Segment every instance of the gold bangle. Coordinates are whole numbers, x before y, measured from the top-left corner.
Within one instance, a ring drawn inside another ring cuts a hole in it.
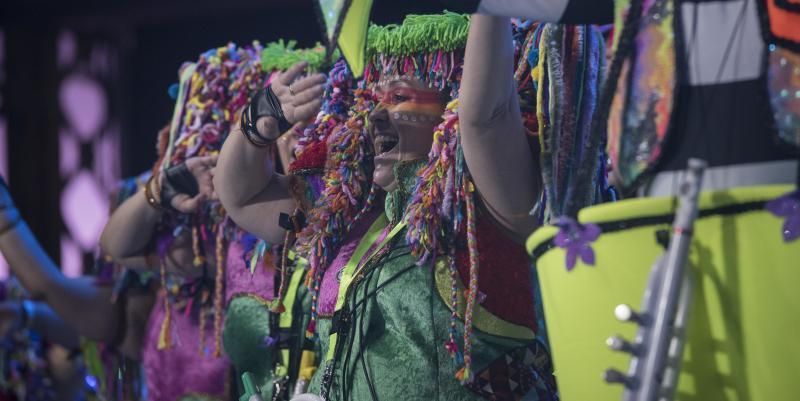
[[[148,205],[149,205],[156,210],[161,211],[163,210],[160,200],[155,197],[152,189],[152,185],[157,177],[158,177],[158,173],[151,175],[144,187],[144,192]]]

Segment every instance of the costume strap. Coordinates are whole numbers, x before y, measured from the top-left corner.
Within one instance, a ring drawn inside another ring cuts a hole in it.
[[[293,313],[294,305],[299,287],[303,280],[305,270],[301,268],[296,268],[292,274],[286,295],[283,300],[284,310],[279,316],[279,333],[286,332],[290,334],[294,317]],[[282,376],[287,376],[290,363],[290,351],[289,344],[282,344],[279,346],[281,362],[276,368],[276,373]]]
[[[401,231],[405,228],[405,223],[397,224],[381,242],[380,237],[383,232],[388,224],[388,220],[386,216],[382,214],[372,225],[366,234],[359,243],[355,251],[343,269],[334,314],[334,321],[340,316],[346,300],[348,293],[355,278],[369,262],[373,258]],[[329,347],[326,356],[326,361],[331,362],[334,358],[338,334],[336,327],[332,327],[330,338]],[[372,249],[372,254],[365,258],[363,257]],[[379,240],[381,244],[377,244]]]

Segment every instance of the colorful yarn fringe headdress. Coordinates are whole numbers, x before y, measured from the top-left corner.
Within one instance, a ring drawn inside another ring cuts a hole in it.
[[[175,110],[169,133],[168,147],[162,159],[156,165],[156,169],[165,169],[183,162],[189,158],[217,154],[236,119],[237,114],[249,100],[249,94],[264,86],[266,77],[261,64],[261,45],[255,41],[251,47],[238,47],[233,44],[210,50],[202,54],[196,63],[186,64],[180,70],[181,80]],[[232,227],[228,224],[224,210],[219,203],[208,202],[192,215],[174,214],[166,215],[162,224],[163,238],[159,239],[158,250],[162,259],[161,268],[162,291],[167,291],[166,273],[163,261],[167,250],[179,233],[184,230],[191,231],[194,256],[194,265],[198,268],[206,269],[207,244],[213,243],[216,266],[213,300],[214,322],[214,356],[220,356],[223,306],[225,251]],[[158,349],[171,347],[171,308],[165,296],[165,316],[159,337]],[[205,313],[200,309],[200,348],[202,353],[205,348]],[[209,294],[203,294],[201,301],[206,300]]]

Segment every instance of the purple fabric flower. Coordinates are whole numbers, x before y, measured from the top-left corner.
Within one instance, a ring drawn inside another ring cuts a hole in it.
[[[774,215],[780,217],[784,218],[782,233],[784,242],[790,242],[800,238],[800,190],[796,190],[766,203],[766,209]]]
[[[263,340],[263,344],[262,345],[267,348],[270,348],[274,346],[278,341],[275,337],[267,336],[265,336]]]
[[[595,261],[595,255],[591,245],[599,236],[601,231],[599,227],[595,224],[581,224],[569,217],[560,217],[556,225],[561,228],[554,240],[555,245],[566,250],[566,267],[569,272],[573,269],[579,256],[583,264],[594,265]]]

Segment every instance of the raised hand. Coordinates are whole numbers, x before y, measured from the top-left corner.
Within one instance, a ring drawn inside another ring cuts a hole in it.
[[[326,80],[325,75],[318,73],[298,79],[305,71],[308,64],[305,62],[299,62],[278,76],[271,84],[272,90],[279,99],[284,116],[289,123],[293,124],[313,118],[318,113],[322,103],[322,97]]]
[[[195,196],[185,193],[178,193],[174,195],[170,201],[170,205],[176,210],[183,213],[191,213],[195,211],[207,200],[216,200],[217,196],[212,182],[213,176],[213,170],[217,162],[217,155],[211,156],[195,157],[187,159],[184,163],[187,169],[197,182],[198,192]]]

